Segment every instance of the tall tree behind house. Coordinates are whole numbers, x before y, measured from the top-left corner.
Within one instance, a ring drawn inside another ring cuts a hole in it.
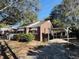
[[[79,25],[79,0],[63,0],[62,3],[54,7],[56,8],[52,9],[52,12],[51,12],[49,17],[47,18],[50,18],[51,22],[53,20],[60,20],[61,24],[63,23],[65,27],[66,26],[70,26],[68,25],[75,23],[73,24]]]

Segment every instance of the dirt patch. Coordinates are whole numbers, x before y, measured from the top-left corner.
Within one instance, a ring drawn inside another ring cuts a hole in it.
[[[28,51],[33,49],[38,46],[42,45],[46,45],[47,43],[40,42],[38,41],[34,41],[27,43],[28,42],[24,42],[12,41],[6,41],[9,46],[12,50],[17,56],[22,56],[27,55]]]

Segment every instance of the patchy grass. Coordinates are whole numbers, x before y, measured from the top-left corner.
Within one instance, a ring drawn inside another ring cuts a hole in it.
[[[44,47],[44,45],[48,44],[43,42],[38,41],[34,41],[33,39],[33,41],[28,43],[24,42],[12,41],[7,41],[9,40],[6,41],[9,46],[12,50],[17,56],[23,56],[27,54],[28,52],[29,51],[35,49],[39,49]]]
[[[45,45],[40,45],[36,47],[35,46],[34,50],[38,50],[45,47]]]

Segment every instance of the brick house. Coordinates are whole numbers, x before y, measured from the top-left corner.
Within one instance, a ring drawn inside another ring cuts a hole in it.
[[[39,21],[31,24],[24,27],[26,29],[26,33],[33,33],[35,35],[36,39],[40,40],[41,41],[46,40],[44,39],[49,39],[50,29],[51,31],[52,26],[51,22],[49,20],[47,21]]]

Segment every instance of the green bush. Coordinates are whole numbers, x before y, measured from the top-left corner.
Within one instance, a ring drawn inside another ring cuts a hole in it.
[[[35,39],[35,36],[31,33],[27,34],[24,36],[29,40],[27,41],[31,41]]]
[[[15,41],[16,40],[19,40],[20,39],[20,35],[18,34],[14,36]]]
[[[16,39],[18,40],[22,40],[20,39],[25,38],[28,42],[34,40],[35,38],[35,36],[31,33],[26,34],[22,33],[18,35],[16,35]]]

